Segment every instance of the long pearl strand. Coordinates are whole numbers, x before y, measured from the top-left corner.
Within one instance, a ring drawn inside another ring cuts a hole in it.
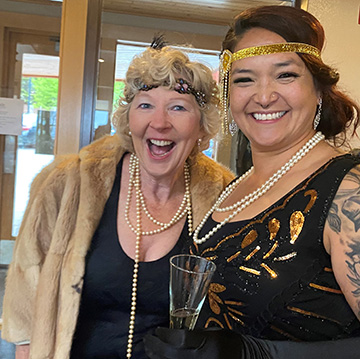
[[[189,165],[185,163],[184,168],[185,188],[185,192],[183,200],[178,210],[169,223],[163,223],[153,218],[147,209],[145,204],[144,197],[141,191],[141,187],[139,161],[135,155],[131,153],[129,166],[130,174],[127,199],[125,209],[125,218],[127,223],[130,228],[136,235],[135,251],[132,284],[131,307],[130,314],[127,350],[126,357],[130,359],[132,355],[132,349],[134,333],[137,299],[137,290],[138,274],[140,258],[140,247],[141,237],[144,235],[152,235],[164,231],[179,221],[184,215],[188,214],[188,221],[189,233],[192,233],[192,214],[190,188],[190,176]],[[151,231],[142,231],[141,218],[141,213],[142,209],[153,223],[157,224],[161,228]],[[129,219],[131,196],[133,189],[135,190],[136,208],[136,227],[132,226]]]
[[[224,190],[216,202],[206,214],[194,232],[193,239],[195,243],[200,244],[204,243],[222,227],[243,210],[267,192],[283,176],[298,162],[314,147],[326,137],[321,132],[317,132],[311,139],[307,141],[305,145],[285,164],[266,181],[263,185],[234,204],[229,206],[220,208],[220,206],[223,202],[235,189],[239,184],[253,172],[253,167],[235,181]],[[207,220],[214,211],[221,212],[225,212],[232,211],[232,213],[221,222],[214,227],[202,238],[198,238],[200,232]]]
[[[132,354],[132,348],[134,331],[137,299],[137,287],[138,273],[140,257],[140,242],[142,234],[141,227],[141,211],[140,200],[138,191],[136,191],[136,235],[135,254],[133,271],[132,286],[131,307],[130,314],[129,327],[128,338],[127,351],[126,358],[130,359]]]
[[[172,218],[168,223],[164,223],[157,220],[149,213],[145,203],[144,197],[141,191],[140,173],[139,162],[138,158],[133,154],[131,154],[129,167],[130,171],[129,187],[125,209],[125,220],[130,229],[136,234],[136,230],[130,221],[129,214],[133,188],[135,187],[136,194],[139,196],[139,200],[142,208],[147,217],[156,225],[160,227],[156,229],[148,231],[142,231],[141,235],[151,235],[159,233],[169,228],[183,218],[186,214],[188,215],[189,233],[193,232],[192,231],[191,197],[190,192],[190,177],[189,166],[186,162],[184,165],[185,191],[183,199],[178,209]]]

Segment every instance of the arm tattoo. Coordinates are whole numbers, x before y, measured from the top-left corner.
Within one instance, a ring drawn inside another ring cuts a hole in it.
[[[329,213],[327,219],[328,222],[330,227],[334,232],[339,233],[340,233],[341,229],[341,220],[338,214],[338,205],[334,202],[333,202],[329,211]]]
[[[360,243],[354,243],[349,245],[351,249],[351,251],[346,253],[346,255],[351,259],[351,263],[350,261],[346,261],[348,267],[350,271],[350,275],[346,275],[350,280],[357,288],[356,290],[352,291],[355,297],[360,297]]]
[[[352,260],[350,261],[346,261],[346,263],[349,269],[350,274],[347,274],[348,279],[350,280],[356,289],[352,291],[353,296],[359,299],[360,295],[360,243],[354,243],[349,245],[350,249],[351,247],[351,252],[347,252],[346,255]],[[360,300],[357,300],[357,303],[358,311],[357,315],[360,319]]]
[[[360,318],[360,230],[360,172],[358,166],[349,171],[344,179],[346,182],[345,188],[339,189],[336,194],[328,214],[327,221],[331,230],[339,235],[339,239],[343,245],[348,248],[345,250],[347,271],[346,276],[355,289],[351,292],[356,300],[358,318]]]
[[[346,181],[355,184],[354,188],[350,189],[342,189],[338,191],[334,199],[328,214],[327,220],[330,227],[333,231],[339,234],[341,232],[341,228],[342,222],[339,213],[339,207],[341,207],[341,213],[347,217],[353,224],[356,232],[359,230],[360,226],[360,172],[356,167],[346,175]]]
[[[360,226],[360,193],[359,195],[353,196],[347,199],[343,204],[342,209],[342,213],[353,222],[356,233],[359,230]]]

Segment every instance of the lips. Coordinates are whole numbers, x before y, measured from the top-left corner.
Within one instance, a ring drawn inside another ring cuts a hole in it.
[[[280,112],[266,113],[252,113],[252,115],[256,120],[261,121],[265,121],[276,120],[284,116],[286,112],[287,111],[278,111]]]
[[[175,146],[175,142],[169,140],[165,140],[149,139],[148,141],[147,139],[148,146],[150,151],[153,156],[158,156],[162,157],[167,155],[174,147]]]

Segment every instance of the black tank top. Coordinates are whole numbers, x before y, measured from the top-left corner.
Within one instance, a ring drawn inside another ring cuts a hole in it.
[[[117,211],[119,197],[122,159],[117,166],[117,172],[112,191],[105,207],[103,215],[93,238],[86,260],[84,283],[77,326],[74,336],[71,354],[71,359],[95,359],[126,358],[126,352],[131,302],[133,267],[134,261],[125,254],[119,242],[117,231]],[[132,359],[148,358],[143,351],[142,338],[148,331],[159,326],[169,326],[169,258],[173,255],[188,251],[188,243],[187,224],[185,224],[181,235],[175,246],[167,255],[160,259],[152,262],[141,262],[139,266],[136,317]]]

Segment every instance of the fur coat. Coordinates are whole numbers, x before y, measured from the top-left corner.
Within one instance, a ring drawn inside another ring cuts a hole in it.
[[[76,325],[83,282],[86,255],[94,233],[102,216],[103,210],[112,188],[117,165],[124,153],[117,135],[104,137],[84,148],[78,154],[59,156],[35,178],[31,187],[30,198],[15,245],[13,259],[8,271],[3,309],[3,321],[2,338],[10,342],[18,342],[30,340],[30,359],[68,359]],[[190,163],[192,203],[194,226],[198,224],[225,186],[233,177],[231,172],[200,153]]]

